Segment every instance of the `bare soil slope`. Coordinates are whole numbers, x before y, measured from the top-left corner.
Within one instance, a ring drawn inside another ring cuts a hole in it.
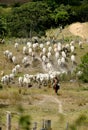
[[[83,39],[87,39],[88,37],[88,22],[86,23],[82,23],[76,22],[78,23],[71,24],[69,27],[69,31],[74,35],[82,37]]]
[[[74,23],[65,27],[64,29],[60,30],[60,28],[52,29],[47,30],[46,33],[47,37],[54,37],[56,39],[60,39],[68,37],[71,38],[71,36],[73,40],[76,36],[77,36],[84,40],[88,40],[88,22],[83,23],[77,22],[75,23]]]

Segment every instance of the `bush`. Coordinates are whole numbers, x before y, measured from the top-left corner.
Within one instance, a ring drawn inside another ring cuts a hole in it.
[[[0,3],[0,6],[4,8],[7,8],[9,6],[5,3]]]
[[[60,75],[60,81],[69,81],[71,78],[71,74],[70,73],[68,74],[64,73]]]
[[[71,128],[68,130],[78,130],[78,129],[83,130],[88,128],[88,124],[87,126],[88,122],[88,119],[86,115],[84,114],[83,114],[79,115],[79,116],[75,121],[74,123],[73,121],[73,125],[72,123],[69,128]],[[81,128],[82,128],[83,129],[81,129]]]
[[[86,83],[88,83],[88,53],[84,55],[81,59],[81,63],[78,68],[82,73],[79,77],[79,79]]]
[[[26,115],[22,115],[19,120],[19,124],[22,130],[30,130],[30,123],[31,125],[30,120],[30,116]]]

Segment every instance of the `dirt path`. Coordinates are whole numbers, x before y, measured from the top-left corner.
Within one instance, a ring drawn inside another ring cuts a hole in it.
[[[48,102],[48,103],[52,102],[56,103],[58,107],[58,111],[59,113],[63,113],[62,104],[62,103],[56,96],[48,95],[50,96],[46,95],[43,95],[43,99],[40,101],[38,101],[37,105],[41,105]]]

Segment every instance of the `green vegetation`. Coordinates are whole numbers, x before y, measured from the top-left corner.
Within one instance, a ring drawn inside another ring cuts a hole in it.
[[[82,73],[79,77],[79,79],[83,81],[83,82],[87,82],[88,84],[88,53],[84,55],[81,59],[81,64],[79,65],[79,69]]]
[[[87,126],[87,120],[88,120],[86,115],[84,114],[80,114],[78,118],[76,119],[74,123],[70,125],[70,129],[68,130],[76,130],[82,128],[80,129],[85,129],[84,125],[85,126]]]
[[[88,21],[88,1],[86,0],[81,1],[81,0],[76,1],[72,0],[63,1],[53,0],[54,1],[48,0],[32,0],[32,2],[30,2],[22,4],[18,3],[15,3],[12,5],[3,6],[7,4],[1,4],[0,7],[0,37],[5,37],[3,36],[12,37],[31,37],[37,35],[42,36],[40,35],[45,35],[45,30],[51,28],[51,27],[55,28],[60,26],[64,27],[64,26],[77,21],[82,22]]]
[[[19,125],[20,129],[25,130],[30,130],[31,121],[29,120],[31,120],[29,115],[25,115],[24,112],[23,107],[22,109],[22,105],[21,107],[20,105],[18,109],[21,116],[19,118]]]

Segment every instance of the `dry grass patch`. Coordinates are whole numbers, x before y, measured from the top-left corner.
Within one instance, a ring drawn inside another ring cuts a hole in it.
[[[6,107],[0,108],[0,110],[6,111],[8,110],[12,112],[14,111],[18,112],[18,107],[19,105],[22,106],[25,115],[30,115],[31,117],[31,121],[33,124],[33,122],[37,121],[38,125],[38,129],[40,129],[42,125],[42,119],[47,120],[47,119],[51,120],[52,129],[59,130],[57,129],[64,130],[66,127],[67,123],[69,123],[69,127],[78,118],[81,113],[87,114],[85,115],[88,116],[87,107],[88,107],[87,98],[87,94],[88,94],[87,90],[79,89],[79,87],[76,83],[72,83],[66,82],[68,83],[61,83],[61,90],[57,92],[60,94],[58,95],[55,94],[53,89],[51,88],[40,88],[42,89],[34,88],[21,88],[23,93],[19,94],[19,88],[12,87],[7,89],[8,90],[7,95],[10,95],[11,97],[8,96],[7,98],[9,98],[12,100],[10,104]],[[64,112],[60,114],[58,110],[59,105],[57,101],[54,99],[56,99],[61,102],[63,111]],[[16,127],[17,125],[17,121],[19,118],[15,114],[12,121],[15,122]],[[3,98],[6,91],[7,90],[1,90],[0,93],[4,92],[3,93]],[[82,128],[86,128],[87,127],[83,125],[79,127],[82,130]],[[3,121],[4,123],[5,117],[4,115],[3,119],[4,117]],[[80,86],[83,87],[83,86],[84,85]],[[79,91],[77,90],[78,88],[79,90]],[[79,104],[82,103],[82,105]],[[20,99],[21,96],[21,101]],[[20,101],[20,105],[19,103]],[[87,87],[87,84],[86,85]],[[4,99],[3,100],[4,102]]]

